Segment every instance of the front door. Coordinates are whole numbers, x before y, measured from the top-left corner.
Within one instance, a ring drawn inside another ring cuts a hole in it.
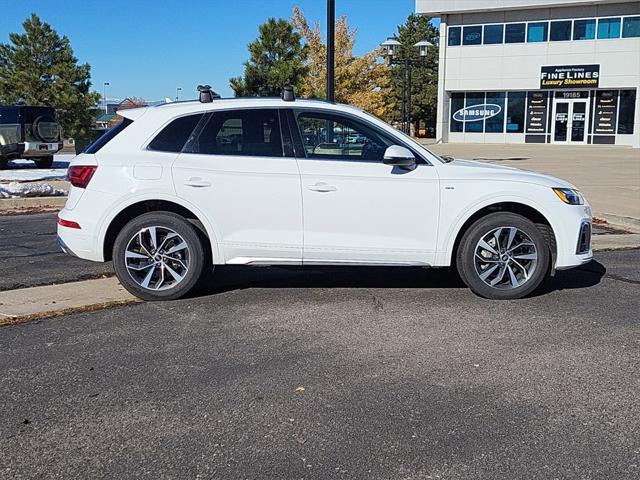
[[[278,109],[237,109],[212,113],[200,133],[190,140],[173,165],[173,177],[177,194],[203,210],[214,227],[224,256],[221,263],[243,264],[302,263],[302,206],[299,175],[295,156],[284,156]]]
[[[302,183],[304,239],[303,264],[339,263],[352,264],[401,264],[424,265],[432,263],[435,255],[439,209],[439,182],[436,169],[424,161],[411,171],[383,164],[384,152],[388,146],[401,143],[375,125],[348,114],[312,109],[299,109],[290,117],[294,132],[298,136],[303,151],[297,154]]]
[[[556,100],[554,105],[552,138],[554,143],[565,143],[582,144],[586,143],[587,124],[588,112],[588,101],[580,99],[573,100]]]

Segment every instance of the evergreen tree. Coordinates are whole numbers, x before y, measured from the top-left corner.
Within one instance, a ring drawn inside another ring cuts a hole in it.
[[[414,126],[422,122],[428,127],[434,127],[436,122],[437,102],[438,68],[438,53],[439,31],[430,23],[431,19],[423,15],[411,14],[403,25],[398,25],[396,38],[402,44],[398,49],[397,58],[404,58],[419,59],[419,53],[418,48],[414,46],[418,41],[426,40],[433,44],[427,51],[427,55],[424,65],[412,68],[412,108],[411,116]],[[402,90],[404,70],[404,66],[393,66],[391,77],[391,93],[394,105],[395,119],[399,120],[402,107]]]
[[[10,33],[10,44],[0,44],[0,103],[14,104],[20,98],[30,105],[41,105],[55,107],[66,136],[75,137],[86,133],[93,123],[93,113],[100,94],[90,91],[90,66],[86,64],[79,64],[73,53],[69,40],[66,36],[60,37],[52,27],[34,13],[23,22],[24,33]]]
[[[300,88],[304,78],[307,74],[308,69],[306,65],[308,47],[301,44],[301,37],[285,19],[269,18],[267,22],[259,26],[259,36],[255,41],[249,44],[250,60],[244,63],[245,68],[244,76],[230,79],[230,84],[236,96],[279,96],[284,86],[290,85]]]

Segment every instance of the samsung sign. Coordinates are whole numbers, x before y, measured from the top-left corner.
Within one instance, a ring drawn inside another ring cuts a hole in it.
[[[563,89],[591,87],[596,88],[599,86],[599,81],[600,65],[597,64],[593,65],[541,66],[540,89]]]
[[[501,112],[502,108],[500,105],[494,104],[479,104],[477,105],[469,106],[456,111],[453,115],[453,119],[460,122],[470,122],[479,121],[493,117],[497,115]]]

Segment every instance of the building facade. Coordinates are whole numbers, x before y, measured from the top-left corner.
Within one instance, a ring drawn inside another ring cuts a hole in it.
[[[440,36],[437,138],[445,142],[502,143],[605,144],[626,145],[640,149],[640,0],[416,0],[416,13],[441,17]]]

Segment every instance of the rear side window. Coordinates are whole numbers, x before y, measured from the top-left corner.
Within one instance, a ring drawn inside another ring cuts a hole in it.
[[[274,109],[257,109],[253,110],[226,111],[213,113],[197,139],[189,150],[196,153],[215,155],[252,156],[283,157],[283,152],[279,121],[278,111]]]
[[[95,154],[117,135],[133,122],[132,120],[126,118],[116,124],[108,130],[87,148],[83,153],[91,154]]]
[[[204,114],[197,114],[182,117],[175,119],[160,132],[151,142],[148,146],[149,150],[169,152],[181,152],[185,144]]]

